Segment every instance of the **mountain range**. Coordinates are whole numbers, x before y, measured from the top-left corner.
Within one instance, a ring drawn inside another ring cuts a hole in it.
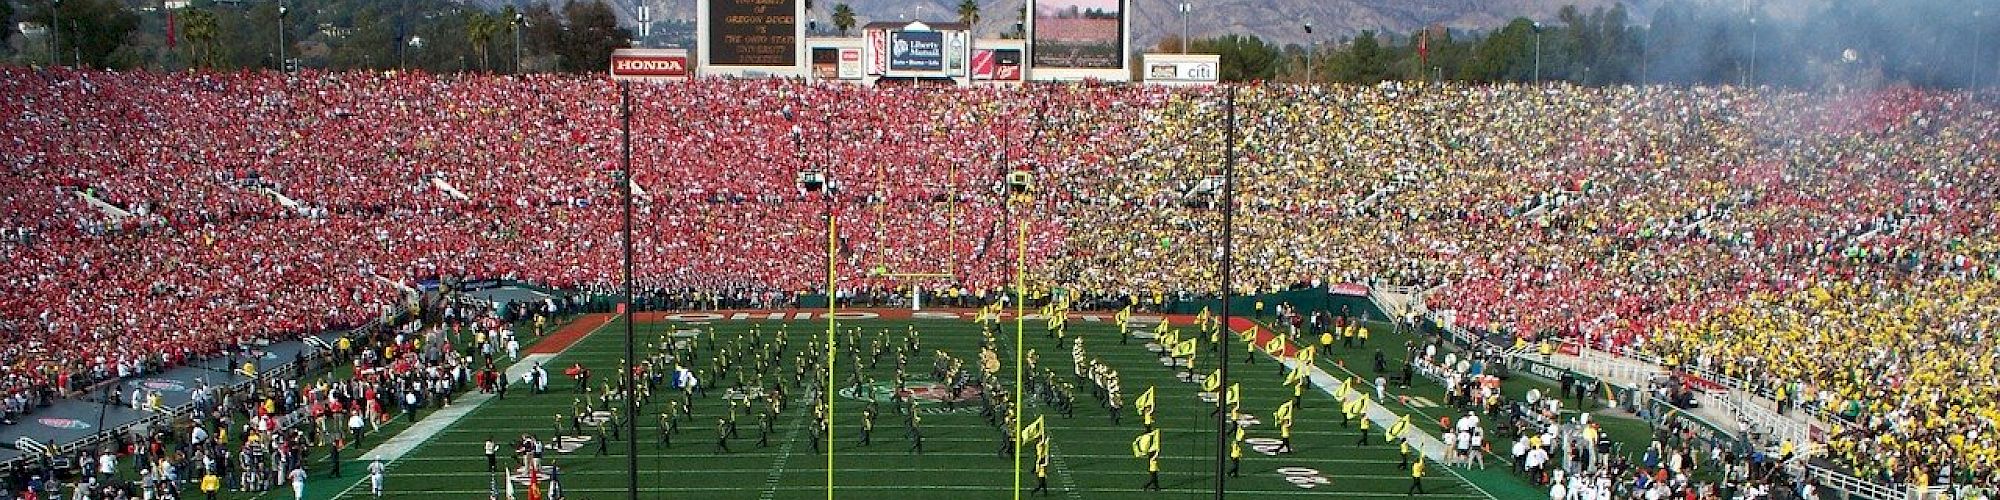
[[[1597,7],[1609,8],[1620,0],[1186,0],[1193,5],[1187,28],[1192,37],[1202,38],[1233,34],[1252,34],[1281,45],[1334,41],[1367,30],[1405,33],[1428,26],[1441,26],[1457,30],[1485,31],[1499,27],[1518,16],[1549,22],[1564,5],[1574,5],[1586,13]],[[957,21],[957,0],[814,0],[808,18],[829,26],[835,6],[844,1],[855,10],[859,23],[900,20]],[[1131,0],[1133,43],[1147,46],[1169,35],[1178,35],[1183,27],[1177,6],[1184,0]],[[624,23],[635,26],[639,4],[650,5],[654,20],[694,18],[697,0],[604,0],[612,5]],[[980,37],[993,37],[1013,30],[1026,0],[981,0],[981,19],[977,28]],[[1644,24],[1655,8],[1668,0],[1624,0],[1633,23]],[[519,0],[473,0],[493,7]],[[1304,25],[1309,22],[1315,27],[1312,36],[1304,33]],[[551,0],[559,6],[571,0]]]

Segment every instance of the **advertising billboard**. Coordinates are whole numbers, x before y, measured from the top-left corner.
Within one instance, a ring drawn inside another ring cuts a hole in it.
[[[1019,80],[1021,76],[1021,51],[1017,49],[979,49],[973,54],[972,75],[976,80],[987,80],[1010,81]]]
[[[613,79],[620,80],[685,80],[691,77],[686,49],[618,49],[612,52],[610,74]]]
[[[700,59],[703,68],[716,68],[720,73],[737,74],[753,74],[798,75],[803,69],[803,25],[799,22],[803,12],[803,0],[699,0],[697,12]]]
[[[818,79],[839,79],[839,59],[840,49],[829,47],[814,47],[811,51],[811,63],[813,78]]]
[[[1029,39],[1032,69],[1059,69],[1122,71],[1126,67],[1127,13],[1125,8],[1127,0],[1032,0],[1030,4]]]
[[[928,72],[940,71],[944,69],[945,52],[944,33],[933,31],[899,31],[889,33],[890,46],[888,66],[891,71]]]
[[[867,30],[865,34],[866,46],[867,74],[877,76],[886,74],[889,49],[888,32],[883,30]]]
[[[1142,59],[1144,71],[1142,77],[1146,83],[1166,85],[1211,85],[1217,83],[1219,76],[1219,55],[1209,54],[1145,54]]]
[[[837,70],[837,77],[841,79],[859,79],[863,77],[862,49],[856,49],[844,48],[839,50],[839,60]]]

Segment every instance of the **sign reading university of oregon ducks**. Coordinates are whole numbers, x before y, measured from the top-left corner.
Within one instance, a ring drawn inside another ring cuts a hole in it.
[[[147,389],[168,392],[188,392],[189,388],[180,382],[168,379],[144,379],[139,382],[139,385]]]
[[[77,430],[90,429],[91,425],[80,420],[68,418],[45,417],[36,419],[37,423],[51,428]]]
[[[896,404],[894,384],[890,382],[873,382],[862,386],[861,393],[856,393],[854,386],[839,388],[838,395],[851,400],[884,404]],[[933,405],[951,400],[951,393],[948,386],[929,382],[907,383],[901,394],[903,400],[913,400],[920,405]],[[957,402],[966,404],[957,409],[961,411],[977,410],[968,403],[977,402],[982,392],[977,386],[968,386],[961,390]],[[926,408],[924,413],[945,413],[951,410]]]

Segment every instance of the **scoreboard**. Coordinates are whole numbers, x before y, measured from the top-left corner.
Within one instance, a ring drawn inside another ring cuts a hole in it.
[[[705,33],[700,45],[706,56],[703,62],[704,66],[783,68],[799,66],[800,34],[799,14],[802,0],[703,0]]]

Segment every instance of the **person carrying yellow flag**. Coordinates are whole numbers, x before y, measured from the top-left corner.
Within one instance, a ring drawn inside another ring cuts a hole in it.
[[[1158,430],[1152,430],[1138,436],[1132,444],[1134,456],[1146,458],[1149,475],[1149,481],[1142,486],[1142,490],[1150,490],[1157,491],[1161,489],[1159,481],[1159,462],[1160,450]]]
[[[1292,403],[1288,402],[1279,407],[1274,416],[1278,423],[1281,434],[1281,443],[1279,451],[1289,453],[1292,451],[1291,444],[1291,429],[1293,421],[1294,407]]]
[[[1423,457],[1417,456],[1415,462],[1410,465],[1411,479],[1411,484],[1406,494],[1426,494],[1422,486],[1421,482],[1426,466]]]
[[[1046,439],[1038,443],[1037,450],[1037,456],[1034,469],[1037,482],[1035,488],[1030,492],[1039,495],[1046,495],[1048,491],[1047,484],[1047,471],[1049,463],[1049,455],[1046,444]]]
[[[1119,330],[1121,346],[1129,341],[1130,331],[1129,324],[1131,317],[1131,306],[1127,305],[1114,316]]]

